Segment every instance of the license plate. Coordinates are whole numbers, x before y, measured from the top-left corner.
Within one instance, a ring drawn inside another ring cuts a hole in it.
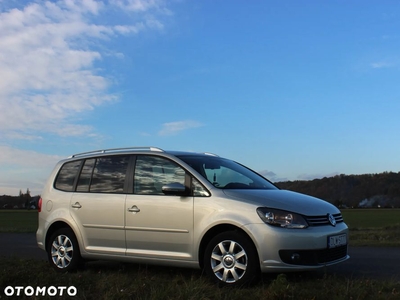
[[[348,244],[347,243],[347,234],[340,234],[342,235],[328,236],[328,248],[334,248]]]

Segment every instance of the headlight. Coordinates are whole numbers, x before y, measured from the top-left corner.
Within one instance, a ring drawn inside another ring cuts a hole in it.
[[[257,208],[257,212],[260,218],[266,223],[270,225],[279,227],[295,229],[300,229],[307,228],[308,224],[302,216],[298,214],[286,211],[276,209],[272,209],[264,207],[259,207],[261,208]]]

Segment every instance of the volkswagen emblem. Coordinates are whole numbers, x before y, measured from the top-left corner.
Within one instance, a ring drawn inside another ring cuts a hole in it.
[[[336,226],[336,221],[333,215],[329,213],[328,214],[327,216],[329,221],[332,226]]]

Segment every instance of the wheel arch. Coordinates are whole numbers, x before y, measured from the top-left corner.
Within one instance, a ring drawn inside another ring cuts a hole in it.
[[[46,252],[49,244],[49,241],[53,233],[58,230],[62,228],[67,228],[71,229],[77,239],[79,245],[79,237],[76,233],[74,229],[67,223],[63,221],[56,221],[49,227],[46,233],[45,244],[45,246]]]
[[[254,248],[257,255],[257,261],[259,261],[259,257],[258,250],[253,240],[246,231],[237,226],[230,224],[219,224],[209,229],[204,235],[199,246],[198,257],[200,267],[203,269],[204,265],[204,255],[206,247],[213,237],[223,232],[225,232],[234,231],[239,232],[245,236],[252,244]]]

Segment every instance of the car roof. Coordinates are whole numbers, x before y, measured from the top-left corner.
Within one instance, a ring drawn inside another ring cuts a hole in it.
[[[113,155],[118,154],[135,154],[142,153],[140,154],[147,153],[163,153],[175,156],[211,156],[218,157],[218,155],[212,153],[204,152],[206,153],[201,153],[186,151],[166,151],[160,148],[156,147],[151,147],[145,146],[147,147],[136,147],[116,148],[96,150],[85,152],[74,154],[67,158],[81,158],[97,156],[101,156],[107,154]]]
[[[212,153],[206,152],[199,152],[181,151],[164,151],[167,153],[176,156],[211,156],[218,157],[218,155]]]

